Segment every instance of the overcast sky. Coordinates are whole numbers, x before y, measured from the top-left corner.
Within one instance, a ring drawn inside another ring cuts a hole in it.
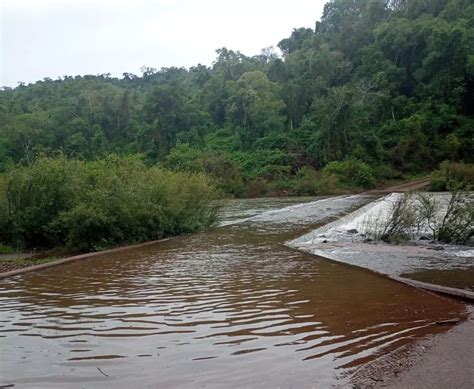
[[[263,47],[276,46],[281,39],[289,36],[294,27],[313,27],[321,15],[326,0],[105,0],[0,0],[0,86],[16,86],[18,81],[29,83],[48,77],[55,78],[66,75],[110,73],[115,76],[121,76],[123,72],[139,74],[142,65],[157,68],[173,66],[191,67],[199,63],[210,65],[216,57],[215,50],[222,47],[240,51],[247,55],[257,55]]]

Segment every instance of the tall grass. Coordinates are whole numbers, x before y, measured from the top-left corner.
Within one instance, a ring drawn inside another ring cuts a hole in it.
[[[97,250],[125,243],[134,243],[197,230],[211,225],[216,220],[215,189],[205,175],[172,172],[155,167],[148,168],[138,157],[126,157],[110,156],[105,159],[89,162],[67,159],[63,157],[53,158],[40,158],[28,166],[13,166],[0,181],[0,243],[33,248],[67,247],[76,250]]]

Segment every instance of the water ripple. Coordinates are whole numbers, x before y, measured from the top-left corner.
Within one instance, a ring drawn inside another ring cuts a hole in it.
[[[326,386],[341,374],[420,338],[443,330],[433,322],[462,315],[463,306],[365,272],[316,258],[284,247],[281,243],[342,212],[346,212],[367,201],[364,197],[351,196],[314,202],[284,210],[263,213],[256,209],[246,208],[244,221],[228,209],[231,225],[203,233],[184,236],[144,248],[72,263],[65,266],[4,280],[0,286],[0,384],[34,385],[40,387],[81,386],[88,382],[91,387],[130,386],[194,387],[199,386]],[[271,210],[279,202],[271,200]]]

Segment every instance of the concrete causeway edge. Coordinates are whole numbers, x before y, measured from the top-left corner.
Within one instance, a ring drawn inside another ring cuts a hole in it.
[[[407,278],[388,274],[368,267],[347,262],[341,259],[328,257],[328,256],[317,254],[308,249],[305,249],[303,245],[299,247],[290,245],[287,241],[284,245],[289,248],[295,250],[302,251],[313,256],[322,258],[326,260],[336,262],[340,264],[365,270],[377,275],[384,277],[393,281],[405,284],[405,285],[455,298],[463,300],[471,303],[474,302],[474,292],[467,290],[455,288],[419,281],[412,280]]]
[[[87,253],[73,256],[42,264],[30,266],[6,272],[0,273],[0,279],[6,278],[31,272],[36,271],[47,269],[56,266],[68,263],[79,260],[91,258],[105,254],[120,252],[128,250],[147,246],[166,241],[172,238],[166,238],[164,239],[150,241],[138,244],[125,246],[101,251]]]

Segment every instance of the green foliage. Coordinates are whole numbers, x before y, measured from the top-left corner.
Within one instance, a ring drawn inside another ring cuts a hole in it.
[[[303,167],[298,171],[295,179],[291,184],[291,188],[295,195],[314,195],[333,194],[341,192],[341,186],[337,176],[331,173],[323,171],[317,171],[311,168]]]
[[[340,181],[344,185],[348,187],[369,189],[373,187],[375,183],[375,180],[373,170],[370,166],[363,162],[356,160],[349,159],[344,161],[335,161],[328,164],[323,170],[323,172],[334,174]]]
[[[329,0],[315,29],[305,28],[296,29],[279,43],[281,57],[269,48],[252,57],[221,47],[212,66],[155,69],[144,66],[142,76],[125,73],[120,80],[107,75],[66,77],[57,80],[45,79],[30,85],[0,90],[0,171],[5,171],[10,163],[28,163],[43,155],[55,156],[59,151],[69,157],[94,160],[112,153],[122,155],[143,154],[149,164],[158,162],[177,170],[205,172],[211,175],[221,189],[235,195],[245,193],[244,186],[266,187],[273,180],[290,187],[302,178],[298,174],[302,167],[321,169],[334,161],[359,160],[372,167],[365,177],[349,180],[350,173],[338,172],[340,182],[347,187],[371,187],[375,176],[382,179],[430,172],[445,160],[472,164],[474,143],[474,3],[468,0]],[[179,149],[183,143],[191,149]]]
[[[227,112],[228,122],[237,130],[244,145],[250,146],[257,139],[265,135],[271,131],[281,130],[284,126],[284,117],[282,113],[285,106],[283,102],[278,96],[278,87],[276,83],[270,81],[266,75],[261,71],[245,72],[236,82],[230,84],[233,91],[228,103]]]
[[[175,173],[155,167],[147,168],[139,158],[118,157],[113,155],[104,159],[88,162],[63,158],[41,158],[26,166],[15,166],[6,173],[0,200],[0,229],[3,244],[20,244],[28,248],[64,246],[80,250],[96,250],[115,245],[157,239],[164,236],[194,231],[212,224],[215,219],[215,191],[206,176],[199,174]]]
[[[341,160],[354,154],[357,150],[354,146],[359,146],[364,157],[371,154],[376,158],[378,150],[378,142],[367,142],[370,135],[369,131],[365,131],[366,139],[362,137],[361,128],[370,128],[370,117],[376,107],[379,97],[363,85],[347,85],[330,89],[326,96],[314,99],[312,110],[302,125],[302,129],[308,136],[308,153],[324,164],[333,161]]]
[[[244,189],[243,178],[240,171],[236,165],[225,152],[217,152],[210,150],[202,150],[194,149],[186,144],[181,144],[174,147],[166,157],[163,163],[164,166],[175,171],[181,171],[193,173],[204,173],[212,179],[217,188],[225,193],[233,195],[239,195],[243,193]]]
[[[63,232],[55,226],[55,221],[58,216],[72,207],[74,199],[80,188],[80,178],[75,174],[79,166],[77,161],[68,161],[63,158],[51,159],[43,157],[29,167],[15,166],[6,173],[4,187],[2,192],[0,226],[2,237],[6,237],[5,243],[15,244],[28,242],[28,247],[51,246],[57,241],[61,240]]]
[[[11,254],[16,252],[17,250],[11,246],[2,244],[0,244],[0,254]]]
[[[223,128],[208,134],[205,138],[205,142],[208,147],[213,150],[218,150],[224,152],[229,153],[240,148],[241,144],[240,138],[238,134],[226,128]]]
[[[458,163],[447,161],[445,161],[440,164],[440,169],[432,173],[432,190],[436,191],[457,190],[461,189],[470,190],[474,190],[474,164],[468,164]]]
[[[282,150],[278,149],[271,150],[267,149],[257,149],[257,150],[234,152],[232,158],[240,169],[245,179],[250,181],[259,180],[269,180],[278,179],[288,175],[291,171],[294,160],[294,156]]]

